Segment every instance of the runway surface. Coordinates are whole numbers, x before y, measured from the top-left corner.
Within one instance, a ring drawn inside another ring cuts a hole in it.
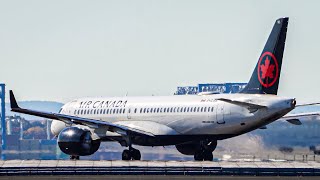
[[[204,176],[240,176],[239,178],[246,176],[320,176],[320,163],[315,161],[302,162],[292,161],[275,162],[267,161],[225,161],[213,162],[205,161],[201,162],[189,161],[90,161],[80,160],[76,161],[64,160],[10,160],[6,161],[0,161],[0,176],[21,176],[26,175],[31,176],[46,175],[65,176],[74,177],[74,175],[91,175],[99,177],[106,175],[115,175],[119,177],[126,176],[137,175],[141,176],[146,175],[156,175],[160,180],[163,175]]]
[[[219,180],[272,180],[317,180],[320,178],[318,177],[311,176],[305,177],[298,176],[292,177],[293,176],[288,177],[278,176],[269,176],[265,177],[259,176],[168,176],[162,175],[154,176],[142,175],[144,176],[139,175],[125,176],[114,176],[106,175],[108,176],[103,175],[99,176],[89,176],[83,175],[81,176],[10,176],[0,177],[1,180],[40,180],[44,179],[53,180],[62,180],[66,179],[77,180],[86,180],[90,179],[101,180],[111,179],[120,180],[126,179],[135,180],[143,180],[147,179],[160,180],[166,180],[170,179],[177,180],[212,180],[210,179]]]

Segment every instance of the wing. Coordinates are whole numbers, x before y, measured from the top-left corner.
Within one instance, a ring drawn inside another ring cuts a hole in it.
[[[45,112],[38,111],[21,108],[19,107],[12,91],[11,89],[10,92],[10,99],[11,111],[25,114],[37,116],[50,119],[58,120],[66,123],[67,124],[78,124],[87,126],[91,128],[107,127],[108,131],[115,132],[119,134],[124,136],[130,134],[135,134],[147,136],[151,137],[155,137],[152,133],[138,129],[133,128],[115,124],[109,122],[98,120],[86,118],[82,118],[80,117],[62,114],[57,113]]]
[[[320,116],[320,112],[309,112],[311,113],[307,112],[309,113],[304,113],[290,114],[286,115],[281,118],[283,120],[285,120],[290,123],[296,125],[300,125],[303,123],[298,119],[305,117]]]
[[[307,103],[301,104],[297,104],[295,107],[305,106],[318,105],[320,104],[319,102],[314,102],[312,103]]]

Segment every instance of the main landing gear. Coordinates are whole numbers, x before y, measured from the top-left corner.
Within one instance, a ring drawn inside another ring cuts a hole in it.
[[[199,151],[195,152],[194,156],[194,160],[197,161],[213,161],[213,156],[212,152],[204,150]]]
[[[140,151],[131,147],[128,148],[130,149],[125,149],[122,154],[122,160],[141,160],[141,155]]]
[[[70,160],[79,160],[80,158],[80,156],[78,156],[70,155]]]

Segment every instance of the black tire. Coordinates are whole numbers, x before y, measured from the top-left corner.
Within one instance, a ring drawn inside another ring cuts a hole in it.
[[[135,149],[133,149],[132,154],[132,159],[135,160],[141,160],[141,154],[139,150]]]
[[[78,156],[70,155],[70,160],[79,160],[80,158],[80,156]]]
[[[122,160],[131,160],[131,154],[129,150],[125,149],[122,154]]]
[[[194,156],[194,160],[197,161],[203,161],[204,157],[202,152],[199,151],[195,153]]]
[[[207,161],[213,161],[213,156],[212,152],[208,151],[206,151],[202,154],[204,154],[204,160]]]

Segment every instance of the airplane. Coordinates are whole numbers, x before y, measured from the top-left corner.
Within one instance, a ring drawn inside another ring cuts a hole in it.
[[[70,160],[76,160],[83,156],[94,154],[102,142],[115,141],[128,148],[122,152],[122,160],[141,160],[141,152],[133,147],[134,145],[147,146],[165,146],[174,145],[179,152],[185,155],[193,155],[195,161],[212,161],[214,152],[218,141],[237,136],[265,126],[282,117],[295,108],[296,104],[295,98],[290,98],[277,96],[289,17],[276,19],[271,32],[250,79],[245,88],[236,94],[218,94],[214,93],[194,95],[164,96],[132,97],[79,98],[65,104],[58,113],[44,112],[19,107],[11,89],[10,93],[11,111],[52,119],[51,131],[57,138],[58,145],[63,153],[70,155]],[[300,124],[294,117],[287,116],[289,123]]]

